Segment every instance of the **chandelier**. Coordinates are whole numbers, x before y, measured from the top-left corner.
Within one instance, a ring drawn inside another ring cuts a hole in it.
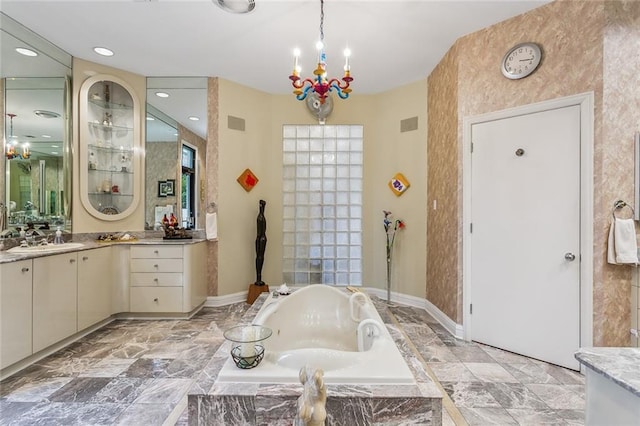
[[[342,99],[347,99],[351,91],[350,84],[353,80],[350,74],[350,68],[349,59],[351,51],[347,48],[344,52],[345,59],[344,76],[340,79],[334,78],[328,79],[326,68],[326,55],[324,49],[324,33],[323,29],[324,17],[324,0],[320,0],[320,39],[316,46],[318,51],[318,61],[316,69],[313,71],[314,77],[302,79],[299,75],[300,69],[298,64],[300,53],[299,49],[294,49],[294,60],[293,73],[289,77],[294,88],[293,92],[298,100],[304,100],[311,93],[315,93],[321,104],[324,104],[329,93],[335,90],[338,96]]]
[[[17,138],[13,133],[13,119],[17,115],[9,113],[7,115],[10,119],[10,135],[6,144],[6,157],[8,160],[17,159],[29,159],[31,155],[28,143],[23,144],[22,153],[17,152],[18,146],[18,142]]]

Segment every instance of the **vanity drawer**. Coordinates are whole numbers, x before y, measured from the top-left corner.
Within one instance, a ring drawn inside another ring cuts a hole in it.
[[[148,246],[131,246],[130,257],[133,258],[158,259],[178,258],[182,260],[183,254],[183,250],[182,246],[177,246],[169,245],[165,246],[159,245],[152,245]]]
[[[153,273],[176,272],[182,273],[183,269],[183,259],[146,259],[132,258],[130,266],[131,267],[130,271],[133,273],[138,272]]]
[[[181,312],[182,308],[182,287],[130,287],[130,312]]]
[[[182,286],[182,281],[183,273],[146,273],[136,272],[131,274],[131,286],[135,287],[142,286]]]

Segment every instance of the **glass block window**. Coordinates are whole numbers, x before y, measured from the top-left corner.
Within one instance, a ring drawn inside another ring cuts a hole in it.
[[[362,285],[362,200],[363,178],[363,125],[314,125],[308,126],[284,125],[283,130],[283,281],[288,284],[301,285],[312,284],[347,285]]]

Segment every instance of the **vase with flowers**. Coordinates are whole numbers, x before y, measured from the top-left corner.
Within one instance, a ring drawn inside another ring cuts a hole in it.
[[[404,221],[400,219],[392,220],[392,212],[383,210],[384,216],[383,222],[386,236],[386,249],[387,283],[387,302],[390,302],[391,277],[393,248],[397,231],[404,229],[406,225]]]

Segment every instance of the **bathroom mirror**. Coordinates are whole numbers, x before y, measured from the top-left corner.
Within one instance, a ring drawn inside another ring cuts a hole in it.
[[[70,98],[71,56],[0,12],[0,76],[2,80],[3,108],[2,120],[4,140],[4,153],[1,170],[6,180],[0,191],[3,208],[3,237],[18,236],[17,231],[31,226],[44,232],[58,227],[71,231],[71,183]]]
[[[147,100],[145,162],[146,175],[145,180],[145,229],[157,228],[164,214],[174,213],[181,226],[188,228],[201,228],[198,216],[200,215],[198,178],[193,179],[189,169],[183,168],[182,158],[183,145],[194,149],[198,158],[195,172],[199,177],[204,171],[204,158],[207,133],[207,77],[149,77],[147,81]],[[160,191],[169,184],[174,188],[173,192]]]

